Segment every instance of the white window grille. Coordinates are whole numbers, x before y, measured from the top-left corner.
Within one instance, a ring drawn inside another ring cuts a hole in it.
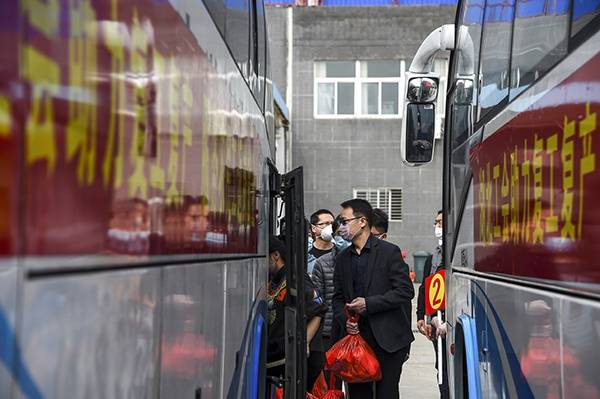
[[[371,204],[373,208],[380,208],[388,214],[389,221],[396,222],[402,221],[402,189],[398,188],[355,188],[353,191],[353,197],[366,200]]]
[[[371,60],[369,61],[319,61],[314,63],[314,114],[315,118],[400,118],[402,112],[405,63],[403,60]]]

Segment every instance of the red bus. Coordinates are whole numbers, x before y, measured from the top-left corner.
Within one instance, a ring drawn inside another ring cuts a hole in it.
[[[431,61],[442,51],[451,51],[448,92],[439,94],[446,99],[444,138],[444,262],[447,269],[447,320],[449,324],[449,369],[452,394],[457,398],[538,397],[600,398],[600,383],[596,375],[600,365],[600,247],[596,241],[600,235],[600,213],[594,206],[600,195],[600,170],[596,156],[600,150],[598,120],[600,105],[600,2],[596,0],[460,0],[454,25],[438,28],[421,46],[411,66],[407,89],[408,115],[403,132],[403,159],[412,166],[429,162],[433,155],[433,112],[436,105],[438,76],[431,72]]]
[[[266,305],[263,290],[267,281],[267,239],[274,226],[273,200],[281,194],[280,177],[269,164],[274,143],[273,105],[263,0],[217,0],[174,2],[163,0],[7,0],[0,6],[0,281],[0,397],[56,398],[79,397],[264,398],[264,365]],[[283,178],[288,194],[301,179],[297,172]]]

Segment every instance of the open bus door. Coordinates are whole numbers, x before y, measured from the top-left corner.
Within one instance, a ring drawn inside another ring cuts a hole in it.
[[[278,224],[281,239],[284,239],[288,256],[286,260],[288,271],[286,276],[288,293],[286,298],[285,313],[285,358],[284,399],[303,399],[306,395],[306,328],[304,296],[304,275],[306,268],[307,232],[304,213],[303,190],[303,168],[299,167],[288,173],[280,175],[274,165],[270,163],[271,174],[270,179],[272,198],[275,211],[272,225]],[[282,209],[276,205],[280,203],[278,199],[284,204]]]

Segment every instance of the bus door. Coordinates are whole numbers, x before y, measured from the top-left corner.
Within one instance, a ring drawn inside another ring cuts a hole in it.
[[[300,399],[306,396],[306,329],[304,295],[304,275],[306,268],[307,232],[306,222],[304,214],[303,171],[302,166],[288,173],[280,175],[274,165],[270,162],[270,181],[272,197],[273,217],[270,230],[280,237],[285,243],[288,256],[286,260],[288,270],[286,278],[287,292],[285,311],[285,377],[283,383],[285,399]]]
[[[286,374],[284,399],[297,399],[304,398],[306,394],[306,329],[304,295],[304,275],[306,268],[307,232],[304,213],[303,190],[303,169],[300,167],[282,176],[282,193],[285,210],[285,241],[288,257],[287,261],[288,267],[287,282],[288,292],[285,310],[285,330],[286,338],[285,345],[286,361],[285,370]]]

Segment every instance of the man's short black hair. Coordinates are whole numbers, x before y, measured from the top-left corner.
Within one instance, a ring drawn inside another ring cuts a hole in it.
[[[373,209],[373,219],[371,227],[376,229],[379,233],[383,234],[388,232],[389,224],[388,220],[389,220],[387,213],[380,209],[376,208],[377,209]]]
[[[437,215],[439,215],[443,213],[443,210],[439,210],[437,213]]]
[[[367,224],[370,228],[372,225],[373,213],[373,209],[370,203],[366,200],[362,199],[355,198],[355,199],[348,200],[342,203],[341,206],[343,208],[351,208],[355,217],[363,217],[367,220]]]
[[[271,236],[269,240],[269,254],[271,254],[278,251],[283,261],[285,262],[287,257],[287,253],[285,245],[283,242],[274,236]]]
[[[319,216],[323,214],[328,214],[332,216],[332,218],[336,218],[335,217],[332,212],[327,209],[319,209],[310,216],[310,224],[313,225],[317,225],[315,224],[319,223]]]

